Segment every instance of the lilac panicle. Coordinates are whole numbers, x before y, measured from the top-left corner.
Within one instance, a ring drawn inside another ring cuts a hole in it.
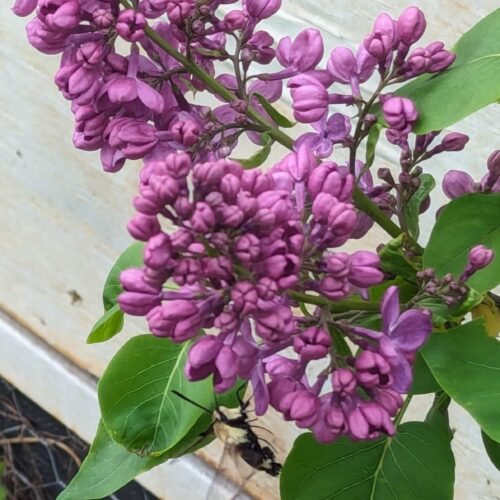
[[[359,160],[349,167],[327,160],[336,149],[353,147],[359,138],[359,124],[367,133],[377,120],[369,109],[358,124],[351,110],[366,103],[361,86],[374,75],[395,82],[446,69],[455,58],[439,41],[409,50],[423,34],[426,19],[417,7],[409,7],[396,20],[385,13],[377,17],[372,31],[355,51],[344,47],[333,48],[323,68],[324,45],[320,31],[308,27],[292,39],[288,36],[276,41],[260,24],[280,9],[281,0],[245,0],[221,15],[218,7],[235,1],[142,0],[125,9],[116,2],[80,0],[14,0],[13,11],[22,16],[36,13],[26,27],[29,43],[45,54],[62,54],[55,81],[75,116],[73,143],[79,150],[100,151],[102,167],[109,172],[118,172],[128,160],[143,160],[138,191],[132,202],[136,213],[126,226],[132,237],[145,243],[143,268],[126,270],[119,276],[123,290],[117,301],[126,314],[145,316],[152,334],[179,342],[192,341],[185,372],[190,381],[212,376],[215,390],[224,393],[241,377],[252,384],[258,416],[271,406],[325,443],[344,435],[356,440],[394,434],[392,421],[411,382],[411,361],[431,330],[428,313],[413,309],[400,313],[396,288],[388,288],[382,303],[383,331],[376,331],[332,321],[325,304],[304,317],[296,314],[299,294],[311,294],[319,301],[367,297],[367,289],[385,280],[377,254],[362,250],[348,254],[339,248],[351,238],[363,237],[374,221],[354,208],[352,197],[354,183],[390,217],[394,213],[393,182],[375,186],[371,174]],[[312,126],[294,142],[293,151],[267,170],[248,170],[230,159],[243,131],[260,148],[264,138],[253,113],[274,126],[273,119],[255,94],[274,104],[289,87],[295,120]],[[412,155],[407,139],[419,115],[412,101],[389,94],[380,96],[389,140],[402,148],[402,163]],[[193,75],[150,37],[150,29],[233,95],[215,109],[194,101],[192,90],[213,92],[213,85]],[[500,171],[497,151],[488,161],[488,174],[479,184],[459,173],[445,176],[445,192],[451,197],[471,191],[498,192]],[[435,134],[427,134],[415,140],[415,150],[427,157],[443,151],[458,151],[466,144],[465,136],[450,133],[434,149],[427,149]],[[356,356],[340,357],[331,338],[340,329],[361,347]],[[485,248],[474,248],[465,274],[484,267],[492,257]],[[276,58],[282,69],[274,73],[264,73],[254,65],[270,65]],[[235,75],[219,74],[219,68],[237,60]],[[310,375],[313,363],[321,363],[324,369],[315,378]],[[227,40],[239,39],[237,55]],[[165,287],[166,282],[175,283],[178,288]],[[407,175],[406,187],[415,179]]]

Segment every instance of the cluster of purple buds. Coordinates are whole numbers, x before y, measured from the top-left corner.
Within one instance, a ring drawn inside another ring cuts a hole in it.
[[[331,53],[325,70],[315,68],[323,53],[323,45],[310,33],[310,45],[306,57],[302,56],[302,69],[299,63],[267,78],[273,78],[294,76],[288,83],[293,101],[294,118],[298,121],[311,124],[314,130],[299,137],[298,144],[307,143],[319,157],[325,158],[330,155],[335,144],[349,146],[351,126],[349,118],[337,112],[329,116],[329,105],[360,105],[363,101],[360,85],[368,80],[377,69],[384,84],[396,83],[427,73],[439,72],[447,68],[455,60],[455,55],[445,49],[442,42],[434,42],[424,48],[418,48],[409,53],[409,49],[423,34],[426,24],[423,13],[416,7],[408,7],[397,20],[384,13],[377,18],[373,30],[359,47],[356,53],[345,47],[337,47]],[[406,139],[418,117],[418,113],[412,101],[406,98],[383,95],[381,98],[384,118],[389,128],[387,135],[390,141],[397,144]],[[349,86],[348,93],[329,92],[331,84]],[[295,45],[301,46],[300,35],[294,43],[287,39],[286,47],[291,51]],[[284,57],[280,57],[278,48],[278,59],[283,65]],[[315,65],[308,65],[307,61],[314,61]]]
[[[488,173],[483,176],[479,182],[475,182],[471,176],[466,171],[450,170],[444,175],[442,186],[444,192],[448,198],[453,199],[466,194],[475,192],[488,193],[496,193],[500,192],[500,151],[496,150],[492,152],[487,161],[487,165]]]
[[[12,11],[21,16],[36,15],[27,25],[28,40],[36,48],[45,54],[61,54],[61,65],[55,77],[56,84],[70,104],[75,117],[74,146],[84,150],[100,150],[103,169],[112,172],[119,170],[127,160],[164,158],[169,152],[188,151],[195,161],[207,161],[227,157],[237,144],[240,134],[230,124],[243,125],[247,101],[253,93],[260,93],[272,103],[281,96],[282,82],[276,79],[271,85],[258,75],[248,89],[241,79],[228,89],[234,91],[234,102],[212,110],[194,103],[190,93],[193,88],[199,91],[209,90],[201,80],[189,74],[178,61],[163,50],[145,34],[151,28],[174,49],[189,57],[201,68],[215,78],[215,62],[232,58],[226,47],[227,34],[240,39],[237,57],[241,62],[241,71],[246,74],[253,63],[268,64],[277,56],[273,38],[265,31],[257,29],[259,22],[276,13],[281,4],[281,0],[248,0],[239,8],[222,15],[216,11],[221,4],[235,3],[237,0],[212,0],[200,3],[189,0],[140,0],[134,8],[123,8],[118,1],[92,2],[81,0],[16,0]],[[315,56],[306,64],[302,55],[310,43],[322,44],[319,33],[312,37],[307,29],[290,48],[283,39],[279,51],[280,61],[288,66],[292,76],[307,67],[311,69],[319,62]],[[119,39],[129,42],[128,53],[120,53]],[[258,111],[265,119],[269,119],[263,108],[256,106]],[[254,134],[251,139],[260,144],[260,137]]]
[[[299,356],[299,361],[288,360],[300,372],[310,361],[334,359],[330,337],[323,327],[309,327],[294,311],[296,293],[317,293],[333,301],[343,299],[381,282],[383,278],[377,254],[360,250],[351,254],[333,251],[346,242],[356,228],[357,214],[350,202],[353,180],[351,175],[332,163],[319,164],[310,150],[303,146],[295,153],[291,153],[266,173],[255,170],[245,170],[236,162],[224,160],[193,164],[186,153],[171,153],[164,161],[147,162],[140,174],[140,195],[133,201],[138,213],[128,225],[131,235],[146,242],[143,269],[132,269],[122,272],[121,281],[124,291],[119,297],[120,306],[126,313],[145,316],[153,333],[180,343],[194,338],[185,372],[190,380],[198,380],[212,375],[216,391],[225,391],[234,385],[238,377],[251,381],[258,415],[264,413],[269,403],[302,426],[306,422],[291,407],[276,403],[279,392],[275,390],[279,353],[292,346]],[[168,279],[180,287],[176,290],[163,288]],[[309,398],[317,399],[319,394],[304,386]],[[167,233],[162,230],[162,218],[173,229]],[[375,391],[383,401],[393,393]],[[215,334],[201,335],[201,329],[213,328]]]
[[[442,277],[437,277],[434,270],[430,268],[418,272],[416,276],[420,283],[421,292],[418,295],[418,299],[429,297],[436,297],[443,301],[448,307],[452,307],[463,301],[466,297],[469,291],[466,282],[473,274],[489,265],[494,260],[494,251],[482,245],[475,245],[469,252],[468,257],[468,261],[461,275],[456,280],[450,272]],[[413,300],[418,301],[415,297]]]
[[[401,395],[409,390],[412,382],[411,364],[414,360],[416,351],[422,346],[431,330],[430,314],[426,311],[411,309],[400,313],[397,287],[391,287],[386,291],[381,305],[382,319],[381,332],[357,326],[339,325],[360,348],[355,357],[349,357],[341,364],[333,349],[330,335],[325,327],[311,327],[304,330],[294,339],[293,348],[298,355],[298,359],[275,355],[264,361],[266,370],[272,381],[268,384],[271,405],[283,414],[285,419],[294,420],[299,427],[311,429],[318,441],[329,442],[343,435],[347,435],[352,439],[374,439],[383,434],[393,435],[395,431],[392,420],[403,403]],[[309,363],[323,359],[329,352],[332,356],[327,366],[314,380],[308,373]]]

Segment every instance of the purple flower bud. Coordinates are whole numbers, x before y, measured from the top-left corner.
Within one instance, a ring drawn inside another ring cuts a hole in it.
[[[388,412],[390,416],[395,416],[403,404],[403,400],[400,394],[395,391],[391,389],[380,389],[376,390],[374,400],[382,406]]]
[[[308,28],[301,32],[292,43],[290,37],[286,37],[280,40],[277,47],[276,56],[281,65],[285,67],[290,67],[297,72],[304,73],[314,70],[321,60],[324,53],[324,48],[321,34],[317,29]]]
[[[260,241],[255,235],[251,234],[244,234],[244,235],[237,237],[235,241],[234,250],[236,256],[242,263],[247,263],[258,260],[261,254]]]
[[[118,297],[118,302],[122,310],[126,313],[131,315],[142,316],[146,315],[149,311],[161,303],[161,287],[155,287],[146,282],[143,269],[137,269],[131,268],[123,271],[120,275],[120,281],[124,291]]]
[[[468,256],[468,260],[470,265],[476,270],[482,269],[483,268],[490,264],[493,259],[494,255],[494,251],[488,248],[483,245],[477,245],[470,250]]]
[[[349,255],[343,252],[341,253],[329,253],[324,256],[324,263],[326,267],[327,272],[332,276],[336,278],[346,278],[349,273]]]
[[[363,351],[357,357],[354,365],[356,369],[356,376],[359,382],[366,387],[370,387],[381,386],[381,387],[390,386],[392,382],[391,371],[391,367],[384,358],[384,357],[377,353],[369,351]]]
[[[165,162],[169,173],[175,178],[185,178],[191,170],[192,166],[191,159],[189,155],[185,153],[170,153],[166,158]]]
[[[100,8],[92,11],[92,19],[97,28],[105,30],[110,28],[113,25],[115,18],[111,10],[106,8]]]
[[[149,179],[149,186],[150,190],[141,188],[141,194],[147,198],[154,199],[160,206],[168,204],[172,204],[176,201],[180,191],[178,182],[172,177],[168,175],[152,175]]]
[[[303,428],[313,425],[318,415],[320,404],[319,398],[306,390],[298,390],[286,394],[281,400],[278,405],[279,409],[283,414],[285,420],[291,420],[295,421],[298,427]]]
[[[357,387],[357,383],[356,378],[353,372],[346,368],[338,368],[333,372],[332,379],[332,386],[335,393],[342,397],[348,396],[353,394]]]
[[[239,318],[234,311],[226,311],[218,315],[214,323],[216,327],[220,329],[222,333],[233,333],[239,328],[240,324]]]
[[[476,190],[474,181],[468,173],[456,170],[450,170],[443,176],[442,187],[444,192],[448,198],[453,199],[468,193],[472,193]]]
[[[171,133],[172,131],[174,141],[175,141],[185,146],[189,147],[195,144],[199,138],[200,130],[199,126],[193,121],[176,121],[170,128]]]
[[[313,198],[319,195],[320,192],[328,193],[340,201],[347,201],[351,195],[353,184],[353,176],[349,174],[343,175],[340,173],[336,164],[332,162],[324,162],[312,170],[308,180],[308,188]]]
[[[193,285],[201,279],[201,264],[198,259],[190,258],[185,258],[181,259],[177,259],[175,262],[176,264],[172,274],[174,280],[180,287],[186,284]]]
[[[164,337],[169,337],[175,342],[183,342],[192,338],[197,335],[201,326],[202,322],[198,308],[192,301],[184,300],[174,300],[159,306],[155,307],[146,316],[150,330],[154,335]]]
[[[346,236],[353,232],[356,222],[356,212],[353,205],[346,203],[338,202],[328,211],[328,220],[327,220],[329,229],[336,235],[341,236]]]
[[[336,82],[347,84],[351,85],[352,90],[356,96],[360,96],[359,84],[368,80],[372,74],[377,62],[366,50],[362,44],[358,49],[356,57],[350,49],[343,47],[338,47],[333,50],[328,61],[327,66],[328,71]]]
[[[233,174],[229,173],[224,176],[221,180],[220,187],[221,192],[224,196],[224,200],[228,203],[234,203],[240,191],[241,183],[240,178]]]
[[[384,116],[385,119],[390,128],[405,133],[410,132],[413,125],[418,120],[418,113],[414,104],[410,99],[402,97],[392,97],[385,100],[382,107]]]
[[[55,82],[61,92],[66,99],[74,101],[78,105],[85,105],[90,104],[95,97],[100,87],[98,75],[96,68],[84,66],[80,63],[62,65],[55,76]]]
[[[221,341],[218,337],[210,335],[205,335],[195,342],[189,350],[188,355],[188,359],[185,368],[185,373],[187,378],[192,381],[201,380],[212,374],[215,368],[215,359],[220,350],[222,345]]]
[[[63,51],[68,45],[68,32],[51,28],[47,25],[38,19],[35,19],[28,23],[26,27],[27,35],[29,43],[38,50],[46,54],[55,54]]]
[[[147,22],[143,14],[132,9],[127,9],[119,13],[116,25],[116,30],[119,36],[120,36],[127,41],[132,42],[137,42],[144,38],[144,30],[147,26]]]
[[[214,387],[217,392],[224,392],[231,388],[235,384],[239,368],[238,355],[228,346],[224,345],[220,350],[215,360],[215,364],[216,370],[214,374]]]
[[[234,10],[227,13],[224,17],[224,25],[227,31],[232,31],[244,28],[246,26],[248,19],[246,13],[240,10]]]
[[[37,0],[16,0],[12,10],[17,16],[24,17],[29,15],[36,9],[37,5]]]
[[[325,115],[328,107],[328,94],[324,86],[311,76],[304,74],[295,77],[291,79],[288,85],[291,89],[291,94],[293,102],[294,116],[296,120],[305,123],[310,123],[318,121]]]
[[[245,7],[249,15],[258,20],[262,20],[270,17],[274,14],[280,9],[281,5],[281,0],[246,0]]]
[[[394,426],[387,411],[377,403],[373,402],[359,404],[348,416],[348,428],[353,439],[375,439],[379,437],[381,433],[386,434],[390,436],[394,435],[395,431]]]
[[[274,299],[278,291],[278,286],[275,281],[268,277],[262,277],[258,282],[256,286],[258,293],[260,298],[264,300],[270,300]]]
[[[407,78],[415,77],[424,73],[434,73],[442,71],[452,64],[456,57],[456,55],[444,48],[444,44],[441,42],[434,42],[423,48],[418,48],[412,51],[403,67],[405,76]]]
[[[198,232],[205,233],[211,229],[212,229],[215,224],[215,216],[212,210],[209,205],[203,202],[196,202],[195,210],[190,220],[192,229]]]
[[[103,135],[105,143],[101,151],[101,160],[104,170],[110,172],[116,172],[124,165],[125,158],[132,159],[138,159],[142,158],[150,152],[156,145],[158,141],[157,131],[155,127],[145,122],[136,119],[123,117],[113,119],[106,128]]]
[[[231,290],[231,300],[233,301],[235,310],[240,316],[245,316],[255,311],[257,307],[258,295],[256,288],[249,282],[242,281],[237,283]]]
[[[172,0],[167,3],[167,16],[171,23],[179,25],[183,24],[185,19],[191,14],[195,6],[194,1],[190,0]]]
[[[161,269],[165,267],[170,259],[171,253],[171,248],[170,239],[168,235],[164,233],[159,233],[149,239],[145,247],[144,254],[144,263],[149,267],[155,269]]]
[[[372,252],[364,251],[357,251],[352,254],[350,258],[349,275],[348,280],[352,285],[362,288],[366,288],[381,283],[383,280],[384,275],[380,268],[380,259],[378,255]]]
[[[69,31],[78,26],[80,21],[81,8],[77,0],[40,0],[38,6],[38,19],[44,23],[50,28],[60,30]]]
[[[415,6],[411,6],[404,10],[399,17],[396,24],[397,37],[404,45],[408,47],[420,39],[424,32],[426,27],[426,21],[423,12]]]
[[[255,314],[256,330],[257,334],[266,342],[271,343],[279,342],[288,338],[294,333],[295,328],[292,311],[289,307],[281,305],[277,305],[268,310],[260,310]]]
[[[463,150],[465,146],[468,142],[469,138],[467,135],[455,132],[453,132],[444,136],[442,140],[441,145],[444,151],[459,151]]]
[[[318,287],[318,291],[323,295],[332,300],[340,300],[346,297],[350,292],[350,288],[348,284],[345,279],[341,279],[328,276],[320,280]]]
[[[492,152],[488,158],[487,162],[487,166],[490,173],[491,174],[493,174],[497,179],[500,175],[500,150],[496,150]]]
[[[363,42],[364,47],[370,55],[384,64],[388,56],[392,51],[396,42],[396,23],[387,13],[382,13],[377,18],[375,22],[373,31]]]
[[[79,106],[75,105],[74,108],[75,124],[75,128],[73,136],[73,144],[79,149],[90,151],[99,149],[103,144],[103,134],[109,121],[106,115],[96,112],[92,105]]]
[[[131,219],[127,225],[127,229],[133,238],[143,241],[148,241],[152,237],[161,232],[161,227],[158,220],[155,216],[151,216],[145,215],[138,213]]]
[[[294,341],[293,345],[294,349],[300,356],[303,361],[307,361],[320,359],[326,357],[329,351],[331,344],[331,339],[329,334],[323,329],[316,327],[310,327],[300,333],[298,336],[294,337]]]
[[[107,47],[103,43],[99,42],[87,42],[78,49],[76,53],[76,60],[82,64],[91,66],[96,65],[102,62],[107,53]]]

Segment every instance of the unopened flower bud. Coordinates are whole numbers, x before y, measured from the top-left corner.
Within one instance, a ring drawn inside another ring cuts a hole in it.
[[[329,351],[331,344],[331,337],[324,329],[317,327],[310,327],[300,333],[300,335],[296,336],[293,343],[294,349],[300,356],[303,361],[309,361],[324,358]]]
[[[420,39],[424,32],[426,27],[426,21],[423,12],[415,6],[411,6],[404,10],[399,17],[396,24],[397,37],[404,45],[409,46],[411,45]]]

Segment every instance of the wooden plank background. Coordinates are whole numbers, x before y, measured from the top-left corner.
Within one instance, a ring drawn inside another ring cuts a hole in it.
[[[97,154],[75,150],[71,144],[72,120],[68,102],[62,98],[51,80],[58,66],[58,57],[39,54],[27,44],[24,29],[25,20],[17,18],[9,11],[10,0],[0,3],[0,149],[1,167],[0,190],[0,309],[60,353],[64,359],[98,377],[110,358],[127,337],[123,335],[105,344],[91,346],[85,345],[85,338],[102,309],[100,294],[107,272],[118,255],[131,242],[124,227],[132,212],[131,200],[136,191],[138,166],[128,162],[124,170],[111,176],[102,172]],[[328,52],[337,45],[353,46],[369,31],[376,15],[383,9],[396,16],[407,4],[399,0],[354,1],[338,0],[283,0],[283,8],[279,15],[262,25],[276,37],[295,34],[307,26],[318,27],[323,32]],[[477,426],[461,409],[454,407],[452,413],[453,424],[457,429],[453,445],[457,455],[456,499],[500,499],[499,475],[484,456]],[[485,158],[492,149],[500,149],[499,107],[491,107],[454,127],[472,136],[468,150],[428,162],[427,168],[438,180],[448,168],[470,168],[479,178],[484,172]],[[428,27],[424,42],[440,39],[451,45],[462,32],[499,5],[495,0],[485,0],[475,5],[469,2],[448,0],[439,2],[425,1],[417,2],[427,15]],[[284,426],[277,415],[269,415],[263,423],[278,433],[277,439],[282,453],[289,449],[298,430],[289,425]],[[248,488],[255,497],[269,499],[278,498],[276,483],[259,476]],[[14,381],[26,381],[30,366],[16,366],[12,364],[0,365],[0,374]],[[210,464],[216,464],[220,448],[212,446],[199,454]],[[376,166],[388,165],[397,155],[395,150],[385,149]],[[386,238],[380,231],[374,231],[363,244],[374,247]],[[145,330],[142,321],[128,321],[126,329],[129,336]],[[47,380],[37,400],[42,404],[49,399],[52,381]],[[421,414],[428,401],[421,401],[413,411]],[[179,498],[171,494],[165,484],[164,497]],[[427,236],[433,221],[430,216],[426,225]],[[86,411],[75,403],[75,412]]]

